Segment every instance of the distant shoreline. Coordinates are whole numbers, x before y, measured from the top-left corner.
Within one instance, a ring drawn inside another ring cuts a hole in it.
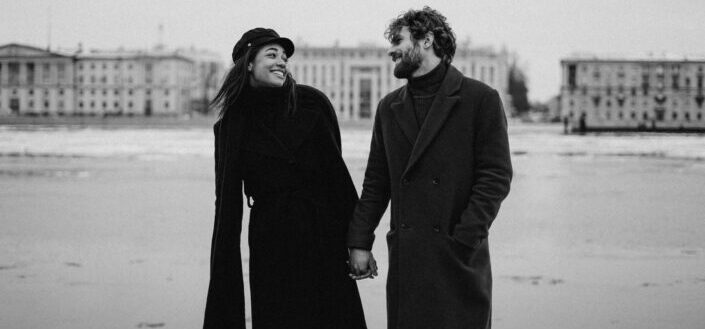
[[[194,115],[192,116],[134,116],[130,117],[126,116],[115,117],[89,116],[64,116],[60,117],[56,116],[0,116],[0,125],[31,125],[54,126],[68,126],[113,127],[117,128],[132,127],[208,127],[213,125],[217,119],[215,116],[211,116]]]
[[[55,116],[0,116],[0,126],[4,125],[13,126],[66,126],[89,127],[112,128],[140,127],[151,128],[182,128],[186,127],[203,128],[210,128],[217,120],[216,115],[184,115],[182,116],[131,116],[110,117],[94,116],[65,116],[61,117]],[[339,120],[340,128],[364,129],[371,130],[372,124],[372,120]]]

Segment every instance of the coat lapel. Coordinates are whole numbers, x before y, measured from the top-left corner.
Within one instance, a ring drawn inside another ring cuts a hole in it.
[[[404,174],[408,172],[418,160],[431,143],[445,122],[454,107],[460,99],[457,93],[462,83],[463,75],[451,65],[448,67],[448,71],[434,100],[423,124],[421,127],[407,164]],[[414,116],[413,108],[405,111],[410,113],[409,115]]]
[[[412,97],[407,91],[407,85],[401,90],[399,100],[391,104],[392,112],[401,129],[411,145],[415,145],[419,131],[419,126],[414,113]]]

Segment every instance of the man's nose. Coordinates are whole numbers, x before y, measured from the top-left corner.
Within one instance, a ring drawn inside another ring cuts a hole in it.
[[[390,56],[392,56],[393,55],[395,51],[395,47],[394,46],[390,46],[387,51],[387,55]]]

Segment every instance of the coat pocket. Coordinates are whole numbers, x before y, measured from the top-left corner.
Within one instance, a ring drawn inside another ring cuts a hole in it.
[[[447,235],[445,235],[446,240],[454,254],[457,260],[458,260],[465,265],[469,265],[474,253],[476,252],[476,248],[471,248],[464,244],[459,242],[452,237]]]

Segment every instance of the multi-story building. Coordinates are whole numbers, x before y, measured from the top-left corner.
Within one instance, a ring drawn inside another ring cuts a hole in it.
[[[393,74],[394,65],[385,48],[373,46],[347,47],[304,47],[297,47],[296,52],[290,61],[289,68],[297,82],[313,86],[325,93],[330,99],[340,119],[369,119],[373,117],[378,103],[386,94],[403,85],[406,81],[395,78]],[[467,47],[458,47],[452,64],[467,76],[480,80],[497,89],[504,101],[508,101],[507,90],[508,69],[506,51],[496,52],[490,49],[471,49]]]
[[[688,131],[705,129],[705,112],[703,80],[705,75],[705,59],[628,59],[582,58],[575,57],[562,60],[562,83],[560,97],[561,116],[576,130],[679,130]]]
[[[216,59],[204,59],[200,56],[190,57],[191,53],[169,52],[160,47],[147,51],[131,51],[120,49],[112,51],[98,51],[62,53],[19,44],[0,45],[0,114],[33,115],[175,115],[189,112],[193,107],[193,100],[211,96],[216,88],[214,83],[201,83],[202,79],[219,80],[224,66]],[[202,75],[199,68],[202,62],[215,63],[206,65],[210,71],[208,76]]]
[[[43,50],[38,48],[14,44],[10,44],[0,47],[0,114],[60,114],[72,112],[75,107],[75,74],[74,67],[75,59],[72,55]]]
[[[95,51],[79,54],[76,61],[77,113],[93,115],[164,115],[185,113],[189,110],[193,62],[188,58],[175,54],[117,50],[119,51]]]

